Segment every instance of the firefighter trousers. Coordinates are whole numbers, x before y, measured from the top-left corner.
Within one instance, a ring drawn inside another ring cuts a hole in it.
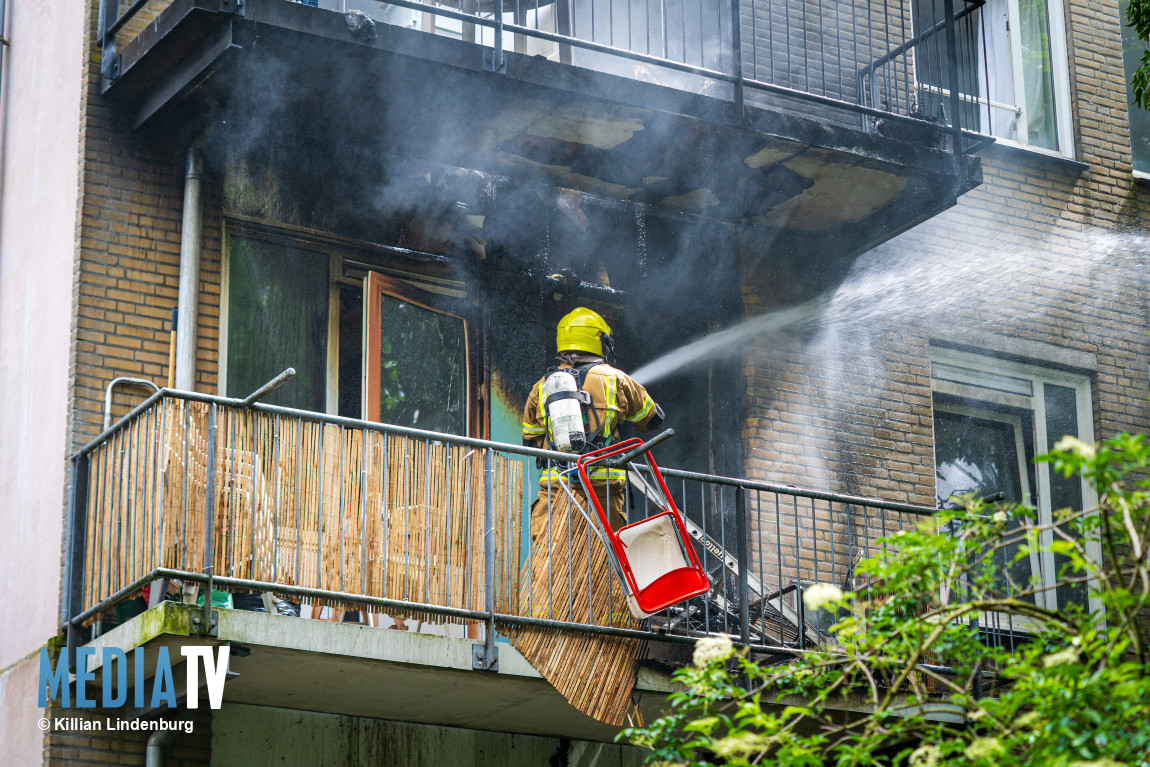
[[[613,529],[617,530],[627,524],[626,501],[627,479],[619,479],[608,482],[592,482],[592,489],[610,520]],[[556,481],[549,486],[541,484],[538,495],[531,508],[530,530],[532,542],[540,535],[546,535],[549,509],[555,509],[560,500],[567,500],[567,493]],[[584,494],[581,484],[576,480],[571,483],[571,491],[592,521],[597,518],[593,508]],[[578,511],[572,510],[572,514],[578,515]]]

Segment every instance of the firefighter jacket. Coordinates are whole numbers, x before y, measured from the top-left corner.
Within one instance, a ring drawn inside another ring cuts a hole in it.
[[[649,432],[652,423],[662,412],[643,387],[627,374],[605,363],[593,365],[587,372],[582,389],[590,394],[593,415],[584,414],[585,425],[589,438],[599,425],[601,446],[611,444],[618,440],[620,425],[625,421],[634,425],[642,432]],[[522,427],[523,443],[544,448],[550,439],[544,405],[546,397],[544,376],[533,386],[524,409]],[[596,466],[591,473],[592,480],[626,480],[626,471],[621,469],[606,469]],[[571,369],[571,364],[560,364],[560,369]],[[541,483],[547,480],[546,471]]]

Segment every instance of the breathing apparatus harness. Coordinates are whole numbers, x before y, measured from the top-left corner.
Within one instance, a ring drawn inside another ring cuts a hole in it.
[[[545,389],[547,393],[543,406],[547,439],[552,449],[563,452],[582,454],[607,446],[610,435],[603,433],[603,425],[592,403],[591,394],[583,389],[589,370],[605,362],[597,360],[567,368],[552,367],[548,369],[545,378]],[[588,411],[594,420],[595,431],[587,434],[588,420],[585,415]]]

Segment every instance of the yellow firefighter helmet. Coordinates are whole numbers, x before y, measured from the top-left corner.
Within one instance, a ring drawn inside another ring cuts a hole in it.
[[[578,350],[604,357],[604,340],[606,340],[609,350],[612,343],[611,329],[599,314],[587,308],[579,307],[564,316],[559,322],[557,328],[557,352]]]

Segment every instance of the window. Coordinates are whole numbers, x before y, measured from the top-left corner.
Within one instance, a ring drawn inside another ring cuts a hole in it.
[[[364,294],[367,323],[367,342],[365,347],[366,395],[366,417],[370,420],[459,435],[467,435],[469,366],[467,322],[461,318],[432,308],[435,301],[433,294],[371,271]]]
[[[1034,456],[1048,451],[1062,436],[1071,435],[1093,442],[1089,380],[1084,376],[936,347],[932,352],[932,383],[934,406],[936,493],[940,506],[952,496],[972,492],[981,497],[1001,492],[1007,502],[1028,502],[1038,509],[1039,523],[1050,523],[1055,510],[1066,508],[1081,509],[1093,501],[1088,488],[1078,478],[1065,478],[1049,469],[1047,464],[1033,464]],[[1064,559],[1045,552],[1016,560],[1010,551],[999,552],[1005,585],[1008,577],[1016,583],[1029,583],[1037,572],[1040,583],[1052,584]],[[1034,601],[1051,609],[1072,604],[1085,605],[1085,587],[1077,585],[1039,593]],[[1053,533],[1045,532],[1044,543],[1053,541]]]
[[[471,362],[483,345],[465,317],[474,312],[475,301],[464,284],[407,254],[376,252],[302,233],[297,237],[238,222],[228,236],[224,268],[221,328],[221,392],[243,398],[289,366],[297,369],[295,378],[265,398],[266,403],[460,435],[485,435],[484,408],[476,407],[477,367]]]
[[[1067,156],[1073,155],[1073,135],[1069,112],[1070,98],[1063,15],[1061,0],[987,0],[983,7],[957,20],[959,83],[963,125],[1002,141]],[[916,50],[915,63],[920,105],[929,114],[937,114],[937,104],[950,98],[944,32],[929,36]],[[915,32],[920,33],[944,18],[943,0],[911,0]],[[955,0],[956,13],[963,12],[963,2]]]
[[[1128,4],[1127,0],[1122,0],[1119,5],[1122,22],[1122,40],[1129,115],[1133,169],[1138,173],[1150,175],[1150,111],[1132,104],[1134,98],[1130,83],[1132,75],[1139,65],[1143,54],[1147,48],[1146,44],[1138,39],[1135,30],[1125,24],[1126,12]]]
[[[264,402],[314,411],[324,411],[328,337],[328,258],[326,254],[261,239],[234,237],[230,240],[227,276],[227,326],[226,351],[221,355],[226,371],[226,396],[245,397],[288,367],[295,367],[296,375],[289,385],[281,387],[266,398]]]

